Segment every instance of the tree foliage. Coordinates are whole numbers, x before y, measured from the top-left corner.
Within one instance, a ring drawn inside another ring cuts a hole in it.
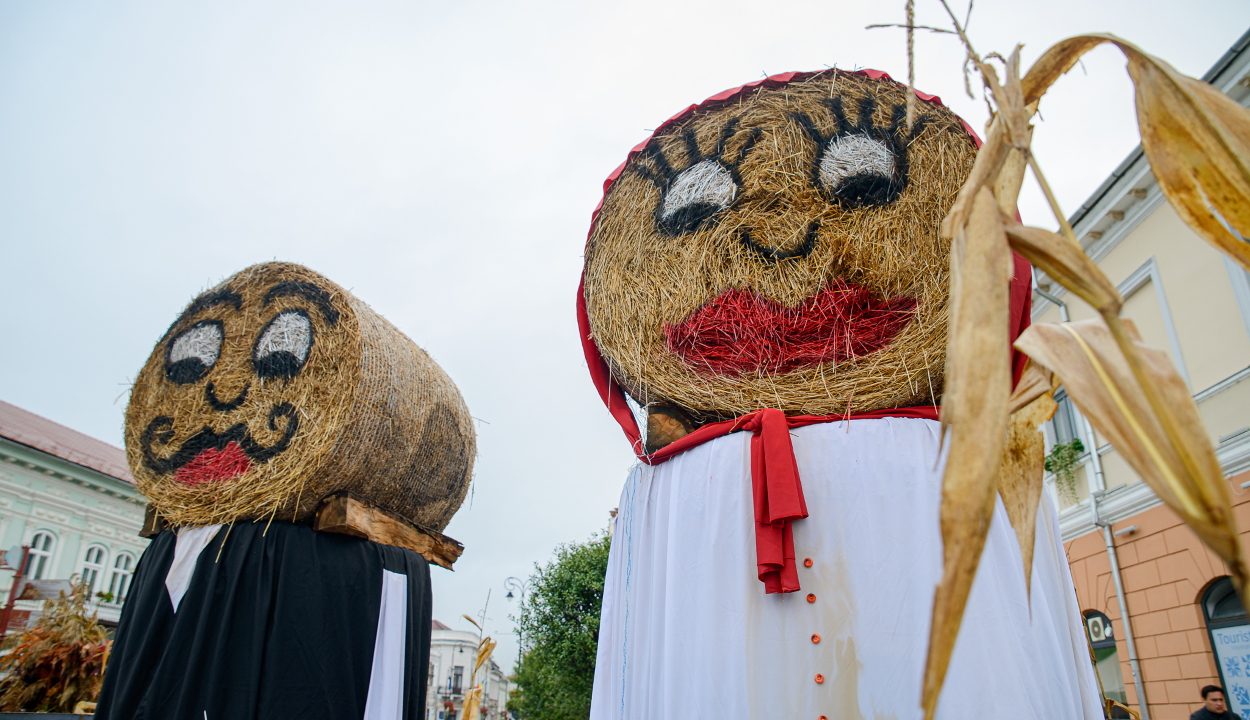
[[[522,604],[518,627],[519,640],[524,654],[515,673],[515,688],[508,708],[527,720],[584,720],[588,717],[594,674],[602,599],[611,538],[603,534],[583,543],[573,543],[559,547],[552,562],[536,570],[530,581],[532,587]]]
[[[79,585],[71,595],[45,601],[43,613],[36,625],[18,638],[16,647],[10,654],[0,659],[0,671],[7,675],[0,682],[0,711],[71,712],[78,701],[96,701],[102,684],[104,664],[108,646],[105,628],[98,623],[95,615],[87,616],[85,605],[87,598],[86,585]]]

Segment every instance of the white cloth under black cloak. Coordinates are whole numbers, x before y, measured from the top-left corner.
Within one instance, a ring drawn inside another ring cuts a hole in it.
[[[415,552],[287,523],[241,522],[232,527],[160,532],[142,556],[122,615],[95,717],[102,720],[414,720],[424,718],[431,624],[431,596],[428,563]]]
[[[934,590],[941,576],[939,424],[931,420],[890,418],[816,424],[790,431],[809,516],[792,524],[801,592],[768,595],[757,576],[749,433],[734,433],[704,443],[655,466],[637,465],[625,485],[615,523],[601,620],[591,720],[681,719],[754,720],[771,717],[840,720],[915,720],[921,716],[920,697]],[[1030,597],[1027,593],[1018,541],[999,500],[938,707],[937,718],[1100,719],[1100,699],[1052,501],[1043,497],[1038,518]]]

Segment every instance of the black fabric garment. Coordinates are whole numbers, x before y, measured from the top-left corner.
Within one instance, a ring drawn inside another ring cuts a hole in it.
[[[1204,707],[1191,714],[1190,720],[1241,720],[1240,716],[1230,710],[1226,710],[1223,714],[1214,714]]]
[[[244,523],[222,528],[200,554],[189,586],[176,613],[164,582],[175,554],[176,534],[169,530],[155,537],[137,567],[130,595],[124,606],[95,717],[104,720],[346,720],[363,717],[370,681],[384,570],[407,575],[408,597],[404,707],[404,720],[424,719],[431,623],[431,595],[428,563],[415,552],[342,535],[316,532],[304,525]]]

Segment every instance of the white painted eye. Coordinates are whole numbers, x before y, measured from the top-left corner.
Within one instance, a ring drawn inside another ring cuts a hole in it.
[[[292,377],[300,370],[307,359],[313,340],[313,333],[311,323],[307,315],[301,310],[291,310],[278,314],[263,330],[257,342],[254,363],[257,373],[262,377]]]
[[[166,375],[170,381],[180,384],[186,384],[200,379],[213,367],[220,355],[223,338],[222,324],[217,321],[203,321],[182,332],[171,343],[167,358]]]
[[[853,134],[834,138],[828,144],[820,160],[819,169],[820,180],[830,192],[838,192],[849,179],[880,178],[887,181],[894,177],[896,166],[895,157],[886,144],[862,134]]]
[[[737,184],[728,169],[717,160],[703,160],[681,171],[668,187],[663,200],[660,216],[661,223],[673,231],[682,233],[692,231],[713,215],[729,206],[736,197]]]

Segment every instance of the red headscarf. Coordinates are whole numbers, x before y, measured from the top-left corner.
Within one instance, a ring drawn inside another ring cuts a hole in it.
[[[645,452],[638,423],[592,336],[585,303],[583,275],[577,294],[577,316],[583,349],[591,377],[605,405],[621,427],[641,462],[653,465],[717,437],[741,430],[751,431],[752,477],[755,512],[758,574],[768,593],[799,591],[790,522],[808,516],[789,434],[789,428],[839,420],[896,417],[938,419],[938,408],[932,405],[878,410],[842,415],[786,417],[779,409],[761,409],[728,421],[708,424],[650,455]],[[818,73],[790,71],[713,95],[698,105],[691,105],[659,126],[652,135],[631,150],[625,161],[609,175],[604,184],[604,196],[593,212],[588,242],[608,192],[630,161],[671,124],[682,121],[696,111],[731,102],[759,87],[774,88],[808,79]],[[1014,272],[1010,291],[1009,342],[1013,342],[1030,323],[1031,305],[1031,267],[1024,258],[1013,252]],[[1012,362],[1013,382],[1020,380],[1027,357],[1013,349]],[[856,72],[874,79],[891,79],[887,73],[868,69]],[[919,100],[941,106],[940,97],[915,91]],[[978,149],[983,142],[963,119],[959,119]]]

